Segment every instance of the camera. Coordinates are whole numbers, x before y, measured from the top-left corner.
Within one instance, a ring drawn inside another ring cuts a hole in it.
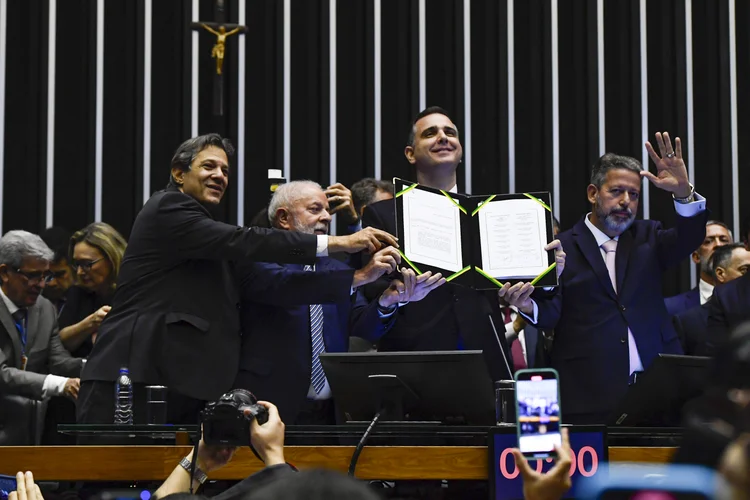
[[[254,418],[261,426],[268,421],[268,412],[265,407],[257,403],[257,398],[249,391],[242,389],[235,389],[222,395],[218,401],[207,404],[205,409],[202,413],[203,435],[204,442],[210,445],[235,446],[250,446],[250,425]],[[250,414],[246,415],[244,410],[250,410]]]

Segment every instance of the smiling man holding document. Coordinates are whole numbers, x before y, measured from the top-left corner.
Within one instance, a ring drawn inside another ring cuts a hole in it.
[[[426,351],[466,349],[483,350],[486,364],[493,380],[507,379],[511,375],[506,367],[493,328],[493,322],[499,334],[499,340],[506,357],[511,362],[510,351],[503,333],[505,321],[499,307],[496,293],[479,291],[448,283],[432,292],[420,302],[410,303],[399,308],[394,326],[381,340],[378,347],[379,351]],[[437,107],[430,107],[419,113],[413,122],[404,152],[407,159],[416,169],[416,179],[419,185],[449,192],[457,192],[457,182],[456,171],[463,153],[457,128],[445,111]],[[364,210],[363,227],[375,227],[396,234],[395,204],[392,199],[370,205]],[[386,280],[381,280],[368,293],[368,298],[376,298],[388,284]],[[558,249],[557,257],[561,270],[564,263],[564,255],[558,241],[547,246]]]

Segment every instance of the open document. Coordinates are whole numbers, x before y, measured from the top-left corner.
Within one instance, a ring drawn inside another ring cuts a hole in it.
[[[547,243],[546,210],[538,201],[528,199],[514,199],[488,202],[478,213],[479,231],[481,251],[481,268],[493,277],[514,278],[535,277],[542,273],[549,265],[544,247]]]
[[[396,215],[402,255],[405,262],[419,273],[429,270],[442,273],[449,281],[479,289],[499,287],[507,282],[530,281],[538,286],[557,286],[553,252],[544,251],[546,244],[553,239],[549,193],[529,193],[483,196],[456,194],[421,186],[414,182],[394,179],[396,190]]]
[[[463,263],[461,243],[461,229],[460,212],[457,206],[442,194],[435,194],[428,191],[415,189],[403,194],[403,210],[405,253],[408,259],[442,269],[456,272],[463,268]]]

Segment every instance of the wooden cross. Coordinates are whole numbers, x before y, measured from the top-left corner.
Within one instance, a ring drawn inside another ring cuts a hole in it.
[[[226,39],[235,34],[242,34],[247,32],[247,27],[242,25],[229,23],[224,22],[226,18],[224,4],[224,0],[216,0],[214,7],[214,22],[194,22],[189,26],[194,30],[203,30],[207,31],[216,37],[216,42],[212,49],[212,56],[216,61],[216,69],[214,85],[214,115],[223,117],[224,111],[223,80],[223,75],[222,71],[225,54]]]

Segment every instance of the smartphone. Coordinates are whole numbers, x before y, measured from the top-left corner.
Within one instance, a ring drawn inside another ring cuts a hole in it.
[[[515,390],[516,402],[516,421],[519,448],[523,455],[530,458],[541,458],[556,457],[555,446],[561,446],[561,415],[559,391],[559,377],[557,372],[549,367],[544,369],[528,369],[520,370],[515,374],[516,386]]]
[[[15,476],[8,476],[0,474],[0,499],[5,500],[11,492],[16,491],[17,485]]]

